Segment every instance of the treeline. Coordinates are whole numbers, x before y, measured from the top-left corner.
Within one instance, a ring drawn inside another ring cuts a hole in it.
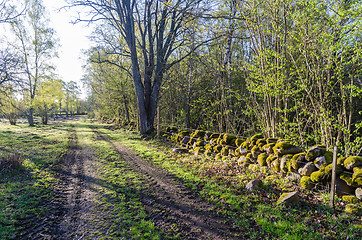
[[[245,1],[227,0],[209,1],[138,1],[130,18],[133,24],[127,25],[127,21],[107,8],[94,14],[103,14],[103,23],[98,25],[93,37],[100,45],[89,51],[88,75],[84,77],[91,89],[92,108],[95,116],[118,120],[139,122],[142,126],[140,96],[147,102],[150,96],[156,97],[163,123],[192,128],[202,128],[210,131],[227,132],[248,137],[254,133],[262,131],[265,136],[288,138],[305,146],[320,143],[329,147],[337,143],[347,155],[361,152],[362,123],[361,119],[362,101],[361,54],[362,46],[361,21],[362,5],[360,1],[249,0]],[[157,53],[170,40],[173,44],[169,56]],[[138,88],[135,73],[140,74],[143,88]],[[72,1],[89,6],[99,1]],[[148,113],[149,127],[153,127],[154,115]],[[127,26],[133,26],[134,36],[128,37]],[[122,6],[118,6],[119,1],[109,1],[119,8],[112,8],[122,10]],[[153,67],[161,63],[162,73]],[[154,106],[149,105],[151,113],[156,114]],[[161,74],[162,81],[156,81],[157,74]],[[153,92],[160,85],[159,95]],[[155,78],[150,84],[149,75]],[[146,130],[140,126],[141,132]]]
[[[57,56],[57,52],[58,42],[55,31],[49,25],[49,20],[41,0],[24,0],[14,1],[4,0],[0,2],[0,26],[4,34],[0,35],[0,114],[4,117],[8,118],[11,124],[16,124],[18,117],[26,117],[30,125],[35,124],[34,116],[40,116],[42,124],[47,124],[49,117],[53,117],[63,115],[68,116],[77,113],[84,113],[86,110],[86,102],[80,99],[80,92],[77,83],[73,81],[67,82],[62,81],[55,73],[55,67],[52,63],[52,59]]]

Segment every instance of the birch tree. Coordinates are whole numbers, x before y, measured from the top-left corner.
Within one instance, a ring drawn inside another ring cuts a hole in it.
[[[17,42],[15,48],[18,52],[18,55],[21,56],[25,73],[25,79],[26,87],[25,96],[28,101],[28,106],[27,115],[29,126],[34,124],[33,116],[34,112],[34,108],[33,104],[38,86],[41,80],[46,78],[49,74],[52,68],[52,66],[48,64],[51,58],[56,56],[55,49],[56,45],[55,32],[52,28],[48,27],[48,21],[45,17],[45,9],[41,0],[26,0],[25,3],[29,8],[24,16],[12,24],[12,29],[15,34]]]

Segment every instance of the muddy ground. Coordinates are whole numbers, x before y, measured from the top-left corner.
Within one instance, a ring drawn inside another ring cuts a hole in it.
[[[73,126],[68,129],[68,148],[66,154],[59,162],[54,170],[57,179],[57,183],[53,190],[55,197],[51,199],[44,199],[43,206],[50,210],[46,216],[40,216],[27,219],[20,219],[19,229],[21,230],[16,239],[95,239],[104,237],[108,234],[104,230],[99,235],[99,229],[105,229],[100,226],[108,224],[104,220],[113,216],[100,216],[96,202],[101,186],[96,182],[99,178],[97,168],[99,163],[96,157],[92,154],[92,150],[80,144],[77,132]],[[147,184],[147,190],[140,194],[141,201],[148,214],[148,220],[152,221],[159,230],[179,236],[179,239],[244,239],[240,237],[235,238],[234,235],[239,232],[233,225],[231,220],[217,215],[215,206],[205,201],[181,182],[176,176],[146,160],[141,158],[121,143],[112,141],[98,130],[92,129],[98,141],[107,141],[119,155],[121,159],[129,164],[129,170],[140,174]],[[107,215],[107,211],[100,214]]]

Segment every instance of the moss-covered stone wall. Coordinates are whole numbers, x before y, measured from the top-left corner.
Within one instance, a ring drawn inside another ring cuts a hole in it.
[[[213,133],[201,130],[192,131],[190,130],[180,130],[176,128],[169,127],[163,131],[163,137],[167,138],[186,148],[195,154],[204,154],[217,160],[223,159],[232,161],[256,171],[269,171],[286,176],[291,173],[299,175],[300,181],[300,187],[308,189],[314,188],[317,185],[326,185],[330,184],[331,178],[333,153],[327,150],[325,146],[321,145],[317,145],[307,149],[303,149],[293,144],[289,140],[273,138],[266,138],[261,134],[257,134],[248,138],[239,138],[230,134],[223,134]],[[339,157],[337,161],[337,194],[341,196],[346,195],[355,195],[356,189],[362,187],[362,156],[351,156],[349,157]]]

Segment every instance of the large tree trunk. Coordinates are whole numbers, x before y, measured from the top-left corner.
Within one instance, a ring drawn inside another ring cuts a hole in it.
[[[31,106],[28,110],[28,114],[27,116],[29,125],[32,126],[34,126],[34,122],[33,115],[34,110]]]
[[[42,123],[46,125],[48,122],[48,110],[46,106],[44,106],[44,108],[42,112]]]
[[[17,114],[15,113],[10,113],[8,116],[9,123],[12,125],[16,125],[17,119]]]

